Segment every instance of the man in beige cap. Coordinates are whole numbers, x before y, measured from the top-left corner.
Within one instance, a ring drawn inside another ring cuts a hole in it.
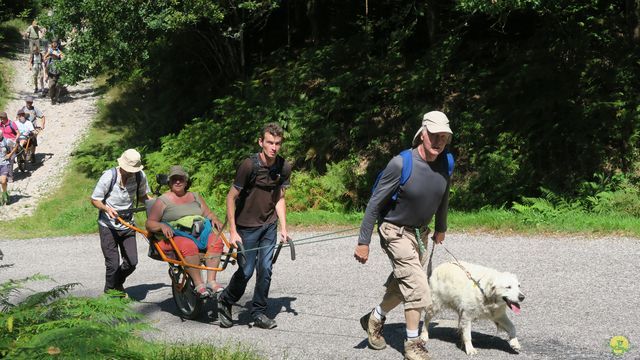
[[[148,199],[151,191],[145,174],[142,170],[141,155],[134,149],[127,149],[118,160],[118,167],[112,168],[104,172],[98,182],[91,196],[91,202],[93,206],[100,210],[98,220],[100,240],[106,268],[104,291],[113,290],[120,291],[125,296],[123,285],[126,279],[135,269],[138,262],[135,232],[126,227],[117,220],[118,211],[127,210],[133,208],[134,204],[141,203]],[[123,214],[121,217],[128,221],[133,222],[133,213]],[[122,264],[119,256],[122,255]]]
[[[407,339],[404,344],[406,360],[424,360],[430,358],[423,341],[419,337],[419,322],[422,309],[430,311],[432,304],[428,280],[423,268],[427,258],[426,252],[429,230],[428,226],[435,214],[435,229],[433,240],[437,243],[443,243],[447,226],[448,198],[450,182],[450,177],[445,147],[450,141],[452,133],[446,115],[438,111],[432,111],[425,114],[421,125],[413,139],[412,148],[402,155],[394,156],[384,170],[366,208],[354,257],[363,264],[367,262],[369,253],[369,245],[374,226],[377,219],[381,246],[391,261],[393,269],[385,284],[386,290],[382,302],[371,311],[363,316],[359,322],[367,333],[369,346],[379,351],[387,346],[382,334],[386,314],[401,303],[404,305]],[[404,163],[411,166],[410,176],[402,183]],[[410,160],[405,162],[405,156]]]

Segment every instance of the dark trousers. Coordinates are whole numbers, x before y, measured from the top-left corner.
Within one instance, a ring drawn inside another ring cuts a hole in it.
[[[48,76],[48,80],[49,92],[48,94],[52,102],[54,102],[58,101],[59,91],[60,93],[58,82],[59,84],[59,79],[60,75],[58,74],[53,74],[49,73]]]
[[[277,238],[277,226],[275,222],[258,227],[238,227],[238,232],[247,253],[245,253],[246,261],[245,265],[239,268],[233,275],[228,285],[220,297],[222,301],[231,304],[237,302],[245,292],[247,283],[251,278],[255,269],[257,278],[253,296],[251,313],[254,318],[258,315],[266,313],[267,305],[267,301],[272,275],[272,260]],[[260,248],[258,251],[251,250]]]
[[[101,246],[105,261],[106,270],[104,291],[115,289],[121,290],[126,279],[135,269],[138,262],[137,245],[134,231],[120,231],[99,225],[99,233],[101,242]],[[122,263],[120,263],[120,253],[122,256]]]

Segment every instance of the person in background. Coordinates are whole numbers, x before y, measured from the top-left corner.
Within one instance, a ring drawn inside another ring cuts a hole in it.
[[[32,73],[34,89],[34,94],[37,94],[39,90],[44,90],[44,58],[37,45],[32,47],[29,62],[29,69]],[[37,86],[40,85],[40,88]]]
[[[10,198],[7,187],[8,187],[8,181],[11,180],[12,182],[12,172],[10,167],[12,166],[10,159],[12,155],[12,151],[15,151],[15,147],[12,148],[2,135],[0,132],[0,187],[1,191],[0,198],[0,205],[8,205],[10,202]]]
[[[29,161],[32,163],[36,163],[36,157],[35,155],[38,144],[38,138],[39,130],[44,130],[46,123],[46,119],[44,113],[38,108],[33,105],[34,100],[33,96],[27,96],[25,100],[25,106],[20,110],[24,111],[26,117],[28,121],[32,123],[35,130],[30,149]]]
[[[17,124],[13,121],[9,120],[6,112],[0,112],[0,126],[2,130],[2,135],[4,140],[11,150],[10,149],[9,163],[10,161],[9,169],[8,178],[12,180],[13,178],[13,165],[15,161],[16,155],[16,146],[17,140],[20,135]]]
[[[25,147],[30,136],[34,133],[35,129],[30,121],[27,121],[24,110],[20,109],[17,114],[18,120],[17,124],[20,135],[17,140],[17,142],[21,147]]]
[[[48,81],[49,92],[49,96],[51,100],[52,105],[56,104],[58,101],[60,91],[59,86],[60,68],[60,61],[64,58],[64,54],[62,52],[59,48],[59,42],[56,38],[51,41],[51,47],[47,51],[45,55],[44,59],[46,66],[46,70]]]
[[[40,47],[40,41],[42,34],[42,29],[38,25],[37,19],[34,19],[31,25],[29,25],[24,34],[24,36],[29,42],[29,50],[33,49],[35,46]]]

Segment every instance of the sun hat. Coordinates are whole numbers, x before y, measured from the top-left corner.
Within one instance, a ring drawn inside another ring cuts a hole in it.
[[[414,136],[412,143],[413,146],[417,146],[420,142],[420,135],[425,128],[431,133],[440,133],[445,132],[451,134],[453,134],[449,126],[449,121],[446,115],[439,111],[431,111],[424,114],[422,123],[420,128],[419,128]]]
[[[170,179],[174,176],[181,176],[185,178],[185,181],[188,181],[189,176],[187,172],[184,170],[182,166],[178,165],[175,165],[171,166],[170,171],[168,177]]]
[[[7,113],[3,111],[4,112],[0,112],[0,118],[4,119],[7,118],[8,118]]]
[[[131,173],[135,173],[140,171],[143,169],[143,165],[141,163],[141,155],[134,149],[129,149],[124,151],[120,158],[118,158],[118,163],[121,168],[126,171]]]
[[[28,96],[25,98],[25,102],[34,102],[34,100],[33,96]]]
[[[24,116],[25,112],[24,109],[20,108],[22,109],[20,109],[17,111],[17,115],[23,114]]]

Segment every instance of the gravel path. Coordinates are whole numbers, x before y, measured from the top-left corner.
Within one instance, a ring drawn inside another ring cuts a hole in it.
[[[39,200],[50,193],[59,185],[62,174],[76,145],[88,130],[96,112],[96,103],[98,96],[94,91],[91,80],[87,80],[76,85],[67,87],[69,95],[67,100],[57,105],[51,105],[49,99],[35,95],[34,106],[43,111],[46,118],[46,128],[38,137],[38,146],[36,156],[37,164],[27,164],[28,173],[20,173],[15,164],[14,182],[9,184],[9,190],[11,197],[11,205],[0,207],[0,220],[8,220],[32,214]],[[28,69],[28,55],[17,53],[16,57],[7,61],[14,70],[14,76],[12,80],[10,100],[4,109],[12,120],[17,120],[16,114],[19,109],[24,106],[26,96],[33,95],[33,86],[31,78],[31,73]]]
[[[474,344],[479,351],[478,359],[640,359],[639,285],[637,281],[640,240],[627,238],[561,238],[449,234],[446,247],[460,259],[516,273],[526,296],[520,316],[509,314],[516,327],[523,350],[520,355],[511,354],[503,333],[496,337],[495,326],[487,321],[476,322],[472,328]],[[366,348],[366,337],[358,322],[359,317],[380,301],[383,291],[382,285],[391,267],[374,239],[370,262],[363,266],[352,259],[355,237],[297,246],[298,260],[291,262],[284,252],[275,266],[268,313],[278,321],[278,328],[269,331],[250,327],[247,309],[254,282],[249,283],[248,292],[234,308],[235,327],[221,330],[217,325],[212,302],[207,304],[209,312],[196,321],[181,321],[172,298],[166,264],[147,258],[145,240],[139,240],[140,265],[126,285],[130,296],[138,301],[135,306],[159,331],[148,334],[150,338],[171,342],[199,342],[218,345],[242,343],[271,359],[402,359],[404,324],[401,308],[390,312],[384,331],[389,346],[380,352]],[[103,285],[104,268],[97,234],[65,238],[22,240],[0,240],[0,247],[5,253],[4,263],[14,263],[13,267],[0,270],[0,281],[19,278],[38,272],[51,276],[59,283],[82,282],[72,293],[79,295],[99,296]],[[464,352],[456,347],[456,315],[445,312],[438,315],[428,347],[437,359],[466,359]],[[612,356],[608,342],[617,334],[629,338],[631,349],[623,356]],[[449,259],[442,249],[437,249],[433,260],[438,264]],[[29,285],[34,290],[48,289],[54,283],[42,282]],[[220,282],[226,283],[235,268],[220,273]],[[316,234],[310,233],[294,233],[293,239],[302,239]]]

